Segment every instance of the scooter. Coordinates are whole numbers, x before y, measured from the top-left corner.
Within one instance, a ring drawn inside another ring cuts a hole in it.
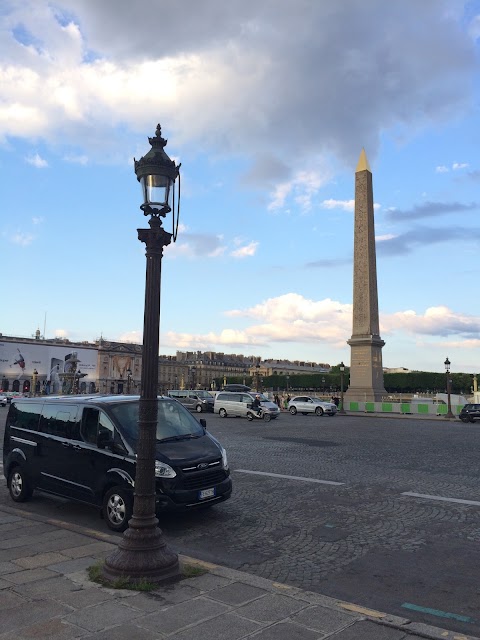
[[[262,419],[266,422],[268,422],[272,419],[270,413],[262,408],[260,408],[257,414],[255,411],[249,409],[247,412],[247,419],[252,422],[255,418],[258,419]]]

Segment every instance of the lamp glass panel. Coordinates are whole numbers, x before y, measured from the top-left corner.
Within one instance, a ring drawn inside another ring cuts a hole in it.
[[[141,177],[141,183],[143,194],[144,204],[147,204],[154,208],[156,207],[161,208],[169,205],[170,189],[172,180],[168,176],[158,175],[147,175]]]

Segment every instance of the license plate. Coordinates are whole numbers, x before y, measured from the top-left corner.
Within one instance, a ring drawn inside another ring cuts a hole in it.
[[[199,496],[198,496],[200,500],[215,496],[215,488],[211,488],[203,490],[202,489],[199,493]]]

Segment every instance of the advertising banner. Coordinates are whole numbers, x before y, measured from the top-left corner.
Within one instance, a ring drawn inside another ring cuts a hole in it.
[[[31,378],[35,368],[39,376],[53,382],[58,381],[60,374],[72,372],[88,374],[82,377],[82,381],[95,382],[97,375],[97,350],[81,348],[71,345],[60,346],[43,342],[39,344],[14,342],[6,342],[0,341],[0,373],[1,377],[13,378],[19,380]]]

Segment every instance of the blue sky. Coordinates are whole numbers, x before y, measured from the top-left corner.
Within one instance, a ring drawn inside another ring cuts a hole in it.
[[[148,139],[160,122],[170,157],[182,163],[181,227],[176,244],[165,250],[162,275],[160,353],[174,354],[178,350],[205,350],[336,364],[350,361],[352,285],[354,170],[364,147],[373,173],[379,307],[384,366],[443,372],[447,355],[454,371],[479,372],[480,308],[478,300],[480,228],[478,221],[480,172],[479,71],[480,2],[429,0],[323,0],[186,0],[182,2],[103,0],[5,0],[0,10],[0,243],[4,278],[0,330],[5,335],[31,336],[35,330],[76,340],[112,339],[142,342],[145,257],[135,229],[146,226],[132,160],[149,151]]]

